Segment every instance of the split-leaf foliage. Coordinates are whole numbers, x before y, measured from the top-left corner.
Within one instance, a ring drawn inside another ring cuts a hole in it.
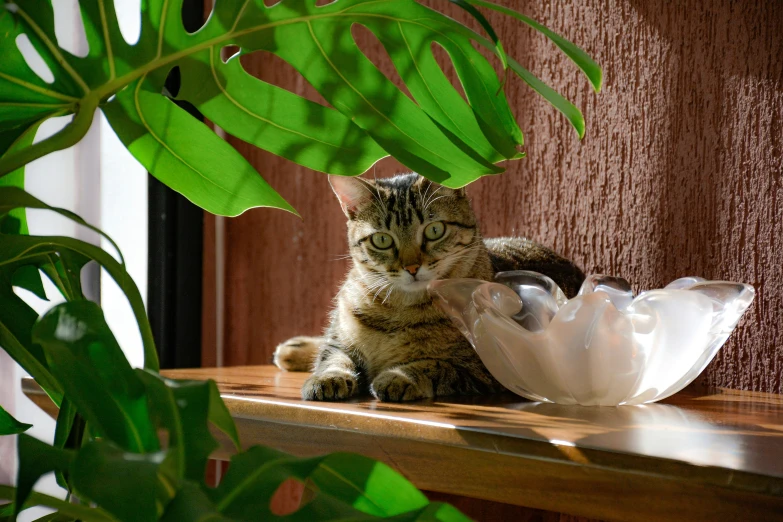
[[[485,175],[504,171],[497,163],[522,157],[523,138],[493,67],[473,43],[495,50],[501,61],[566,116],[581,138],[585,121],[578,109],[507,55],[497,36],[476,6],[488,7],[519,19],[551,39],[584,73],[597,91],[601,85],[601,70],[586,53],[538,23],[511,10],[480,0],[452,0],[476,17],[490,37],[489,41],[464,25],[413,0],[339,0],[317,7],[315,0],[284,0],[268,8],[262,0],[219,0],[207,22],[197,32],[187,32],[181,19],[182,0],[144,0],[141,12],[141,31],[138,43],[128,44],[121,35],[112,0],[80,0],[89,53],[80,58],[57,46],[51,0],[23,0],[0,12],[0,135],[0,176],[46,154],[75,144],[86,134],[96,110],[101,110],[129,151],[157,178],[209,212],[233,216],[253,207],[266,206],[295,211],[236,150],[164,94],[164,84],[171,70],[178,67],[181,85],[177,98],[186,101],[229,134],[312,169],[332,174],[357,175],[388,154],[412,169],[448,187],[461,187]],[[255,52],[273,53],[293,66],[332,106],[326,107],[249,75],[242,66],[241,56]],[[352,26],[366,27],[381,42],[412,98],[397,87],[368,59],[353,39]],[[16,141],[28,138],[46,118],[73,113],[72,123],[50,138],[8,151]],[[49,84],[28,66],[17,44],[18,35],[26,35],[55,79]],[[443,47],[457,72],[465,98],[452,86],[435,59],[433,46]],[[225,49],[240,49],[224,61]]]
[[[601,86],[601,69],[584,51],[530,18],[484,0],[450,0],[473,16],[489,38],[414,0],[338,0],[318,6],[315,0],[284,0],[268,8],[262,0],[218,0],[210,17],[198,31],[188,32],[182,24],[182,0],[142,0],[140,39],[131,45],[122,38],[112,0],[79,0],[89,51],[85,57],[74,56],[57,44],[52,0],[17,0],[0,8],[0,346],[32,376],[60,409],[52,446],[23,433],[29,428],[0,407],[0,435],[18,434],[19,470],[16,487],[0,486],[0,520],[36,505],[56,510],[44,520],[72,521],[225,520],[467,520],[453,506],[429,502],[414,486],[384,464],[356,455],[338,453],[304,460],[260,445],[241,450],[238,433],[214,382],[174,381],[159,376],[156,348],[140,294],[112,240],[113,253],[74,238],[28,235],[25,208],[54,211],[97,232],[74,213],[49,206],[24,191],[24,167],[32,160],[76,144],[86,133],[100,109],[126,147],[155,177],[206,210],[229,217],[264,205],[296,212],[234,148],[174,102],[187,101],[228,134],[316,171],[355,176],[389,154],[426,177],[450,187],[461,187],[483,176],[504,171],[497,163],[522,157],[523,138],[503,91],[510,72],[515,74],[564,114],[581,139],[585,131],[581,111],[512,58],[479,8],[500,11],[544,34],[581,69],[597,92]],[[99,306],[85,298],[80,284],[83,267],[97,262],[122,288],[137,319],[144,347],[144,369],[132,369],[107,325]],[[246,73],[240,57],[258,51],[273,53],[293,66],[331,105],[327,108]],[[357,24],[369,30],[380,40],[411,97],[404,93],[373,65],[354,41],[351,29]],[[207,460],[218,445],[209,426],[222,431],[238,451],[218,488],[207,487],[204,480]],[[281,484],[292,478],[308,485],[313,498],[294,513],[282,517],[269,511],[271,498]],[[46,299],[42,277],[51,282],[66,300],[40,317],[16,292],[20,288]],[[51,471],[76,504],[31,491],[35,482]],[[435,59],[433,46],[443,47],[454,66],[465,97],[452,86]],[[19,45],[26,37],[52,76],[49,82],[31,68]],[[60,132],[35,142],[36,131],[47,118],[73,116]],[[500,77],[475,44],[495,53],[505,73]],[[176,67],[182,84],[175,97],[163,87]],[[226,58],[227,47],[239,50]]]
[[[384,464],[359,455],[341,453],[303,459],[257,445],[242,451],[237,430],[214,381],[189,381],[164,379],[158,372],[155,348],[145,353],[145,369],[132,369],[96,303],[86,300],[79,287],[77,275],[87,260],[98,260],[130,296],[139,294],[123,265],[98,247],[67,238],[3,234],[0,267],[3,287],[11,291],[13,274],[26,265],[49,278],[68,299],[39,318],[20,298],[3,296],[1,315],[15,314],[0,327],[12,333],[0,340],[7,352],[25,367],[59,407],[53,446],[22,433],[30,428],[0,408],[0,435],[18,434],[19,469],[16,488],[0,486],[0,498],[11,501],[0,507],[0,519],[32,506],[43,506],[57,510],[59,521],[192,521],[208,519],[232,521],[279,520],[301,521],[334,519],[347,520],[463,521],[468,519],[451,506],[431,502],[403,477]],[[229,471],[217,489],[208,487],[205,480],[208,458],[219,445],[210,431],[210,425],[223,432],[237,450]],[[294,513],[279,517],[270,510],[272,495],[288,479],[299,480],[314,492],[313,498]],[[48,208],[39,201],[16,187],[0,187],[0,223],[14,222],[9,213],[17,208]],[[82,502],[80,506],[31,491],[36,481],[48,472],[55,472],[59,484]],[[148,328],[145,315],[140,315],[140,328]],[[78,216],[52,208],[78,220]]]

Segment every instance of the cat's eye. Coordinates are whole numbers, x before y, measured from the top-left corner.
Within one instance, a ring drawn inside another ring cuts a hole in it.
[[[429,240],[435,240],[439,239],[444,235],[445,231],[445,227],[444,223],[440,222],[434,222],[428,224],[425,229],[424,233],[425,237]]]
[[[393,241],[390,235],[383,233],[378,233],[372,234],[371,238],[371,242],[373,246],[381,250],[389,249],[393,245]]]

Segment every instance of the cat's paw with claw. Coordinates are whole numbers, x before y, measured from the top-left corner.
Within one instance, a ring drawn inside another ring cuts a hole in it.
[[[392,401],[396,402],[417,400],[427,398],[431,398],[433,395],[431,386],[425,388],[403,373],[393,370],[388,370],[379,374],[373,381],[370,388],[372,394],[378,399],[382,401]]]
[[[347,399],[358,392],[358,384],[355,376],[347,372],[329,372],[322,374],[314,374],[306,380],[302,388],[302,398],[305,400],[324,400],[329,401]]]

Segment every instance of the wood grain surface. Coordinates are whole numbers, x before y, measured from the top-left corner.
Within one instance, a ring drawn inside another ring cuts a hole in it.
[[[222,396],[237,423],[244,446],[260,443],[303,456],[350,450],[381,460],[400,471],[420,488],[430,491],[430,497],[454,502],[477,520],[531,520],[573,522],[589,519],[643,521],[778,521],[783,513],[783,396],[764,393],[692,387],[659,404],[623,407],[569,407],[529,402],[511,394],[403,404],[381,403],[366,397],[339,403],[301,402],[298,393],[307,373],[285,373],[271,366],[166,371],[167,378],[216,379]],[[225,439],[216,456],[228,459],[230,444]]]
[[[493,14],[489,16],[510,54],[583,108],[587,123],[587,135],[581,143],[564,118],[514,78],[507,91],[526,137],[528,158],[508,165],[508,173],[474,183],[469,189],[485,236],[516,234],[531,237],[574,259],[589,272],[624,276],[639,290],[662,286],[680,276],[693,275],[751,283],[758,291],[757,298],[736,332],[703,375],[707,384],[751,390],[783,392],[783,42],[783,10],[779,1],[696,0],[683,2],[628,0],[501,1],[543,22],[593,54],[605,70],[605,87],[600,95],[593,94],[583,76],[551,43],[525,26]],[[318,333],[324,325],[330,302],[348,265],[337,257],[345,253],[344,219],[323,174],[311,172],[233,139],[231,141],[302,214],[303,221],[285,212],[257,209],[227,222],[225,364],[269,363],[274,345],[294,335]],[[264,79],[315,99],[321,99],[290,67],[270,55],[256,54],[246,60],[249,70]],[[358,42],[377,63],[383,62],[382,50],[364,31],[356,31]],[[387,175],[404,169],[398,163],[385,159],[376,166],[375,175]],[[467,21],[455,7],[454,17]]]
[[[487,520],[492,513],[514,514],[513,508],[493,505],[499,503],[607,520],[779,520],[783,510],[783,395],[694,386],[660,403],[641,406],[607,407],[562,406],[529,402],[512,394],[396,404],[378,402],[366,396],[339,403],[305,402],[298,398],[306,373],[285,373],[271,366],[166,370],[164,376],[180,379],[215,379],[225,402],[236,421],[243,445],[265,444],[302,456],[338,451],[353,451],[379,459],[399,470],[418,487],[430,491],[485,500],[491,503],[464,504]],[[50,410],[53,404],[33,382],[27,379],[22,386],[30,398]],[[295,504],[301,493],[293,490],[281,494],[280,506]],[[232,445],[221,436],[223,445],[212,457],[229,458]],[[518,516],[532,517],[544,514],[517,510]]]

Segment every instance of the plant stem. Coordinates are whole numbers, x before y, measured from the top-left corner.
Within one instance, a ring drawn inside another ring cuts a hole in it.
[[[92,123],[94,113],[98,106],[98,98],[87,96],[75,105],[75,116],[72,122],[55,134],[48,138],[29,147],[10,154],[0,159],[0,178],[24,166],[31,161],[55,151],[68,148],[79,142],[86,134]]]

